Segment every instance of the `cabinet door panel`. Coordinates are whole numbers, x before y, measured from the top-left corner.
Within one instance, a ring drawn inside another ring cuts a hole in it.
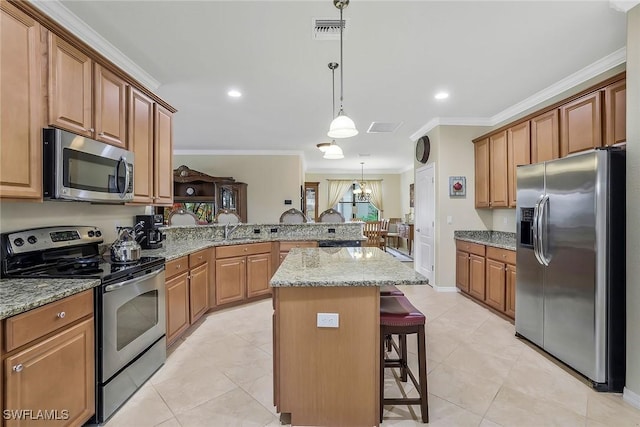
[[[469,293],[469,254],[461,251],[456,251],[456,285],[462,292]]]
[[[486,289],[485,302],[492,307],[500,311],[505,311],[505,299],[506,295],[505,282],[505,264],[487,258],[486,263]]]
[[[70,44],[50,32],[49,47],[49,124],[91,138],[93,137],[92,120],[92,62],[89,57]]]
[[[610,85],[605,88],[605,122],[606,136],[605,145],[612,145],[626,141],[626,79]]]
[[[584,96],[560,107],[561,121],[561,158],[570,154],[602,146],[602,131],[601,92],[599,91]]]
[[[196,321],[208,310],[208,264],[206,263],[195,268],[190,271],[190,284],[189,288],[190,298],[190,323],[194,323]]]
[[[172,113],[168,110],[161,106],[156,104],[155,113],[154,160],[154,191],[155,197],[154,204],[172,205],[173,201],[173,172],[172,161],[173,157],[172,144]]]
[[[153,137],[154,133],[154,118],[153,101],[144,94],[134,88],[130,88],[129,93],[129,115],[128,149],[134,153],[134,202],[153,204],[154,162],[153,151],[154,141]]]
[[[505,313],[510,317],[515,319],[515,304],[516,296],[515,298],[516,284],[516,269],[515,265],[506,264],[506,302]]]
[[[126,83],[119,77],[97,64],[95,64],[95,103],[94,107],[95,121],[95,139],[109,144],[123,148],[127,148],[126,129]]]
[[[507,132],[508,149],[508,181],[509,207],[516,207],[517,181],[517,166],[522,165],[527,165],[531,163],[530,154],[531,145],[530,142],[530,125],[528,121],[510,128]]]
[[[63,410],[69,410],[69,419],[56,421],[50,420],[43,424],[51,426],[82,425],[95,411],[94,334],[94,323],[93,317],[67,329],[6,359],[4,365],[6,410],[27,409],[40,410],[57,410],[61,417]],[[6,427],[28,424],[17,420],[6,420]]]
[[[271,275],[271,253],[267,254],[252,255],[247,257],[247,298],[267,294],[271,292],[269,282]]]
[[[470,265],[469,270],[469,294],[483,301],[485,298],[485,258],[470,253],[469,260]]]
[[[190,323],[189,308],[189,280],[187,272],[166,281],[166,301],[167,311],[166,315],[167,325],[167,345],[171,344],[182,332],[188,328]]]
[[[216,261],[216,304],[219,305],[236,301],[240,301],[244,299],[246,284],[246,257],[232,257],[234,258],[218,259]]]
[[[560,138],[559,123],[559,110],[556,109],[540,115],[531,119],[531,163],[536,163],[556,159],[560,157],[560,146],[559,142]]]
[[[489,207],[489,186],[490,178],[489,173],[490,169],[489,158],[489,139],[487,138],[474,143],[475,164],[475,208],[482,208]]]
[[[490,175],[489,185],[490,207],[508,207],[508,165],[507,132],[504,131],[489,137],[489,143],[490,152],[489,154],[490,164],[489,169]]]
[[[17,9],[14,5],[3,1],[0,5],[0,49],[2,57],[0,64],[0,104],[3,106],[0,133],[0,197],[38,199],[42,197],[42,130],[43,124],[42,107],[43,99],[41,85],[41,56],[40,39],[41,26],[32,18]]]

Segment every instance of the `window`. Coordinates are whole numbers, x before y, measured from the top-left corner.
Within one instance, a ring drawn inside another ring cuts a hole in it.
[[[347,219],[366,221],[375,221],[379,219],[379,211],[371,202],[363,201],[357,201],[353,191],[355,188],[355,184],[352,184],[340,200],[335,208],[338,211]]]

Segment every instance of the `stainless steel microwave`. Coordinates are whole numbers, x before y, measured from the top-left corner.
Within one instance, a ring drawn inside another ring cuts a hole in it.
[[[134,156],[132,152],[59,129],[45,128],[43,132],[43,193],[44,199],[53,199],[72,200],[105,203],[123,203],[133,200],[134,184],[133,180]]]

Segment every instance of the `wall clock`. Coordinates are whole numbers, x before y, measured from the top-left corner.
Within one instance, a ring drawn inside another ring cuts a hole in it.
[[[430,153],[430,140],[426,134],[418,139],[416,146],[416,160],[422,163],[426,163],[428,161]]]
[[[195,195],[196,192],[194,188],[192,187],[187,187],[186,190],[186,194],[189,196],[191,196]]]

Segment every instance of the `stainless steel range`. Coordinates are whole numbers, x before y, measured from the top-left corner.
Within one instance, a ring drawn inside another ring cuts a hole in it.
[[[1,277],[26,278],[99,278],[102,284],[95,288],[96,386],[96,415],[92,421],[100,423],[109,418],[166,360],[165,286],[164,257],[142,257],[134,263],[112,263],[108,257],[100,257],[99,244],[103,243],[102,232],[95,226],[58,226],[25,230],[0,234],[2,262]]]

